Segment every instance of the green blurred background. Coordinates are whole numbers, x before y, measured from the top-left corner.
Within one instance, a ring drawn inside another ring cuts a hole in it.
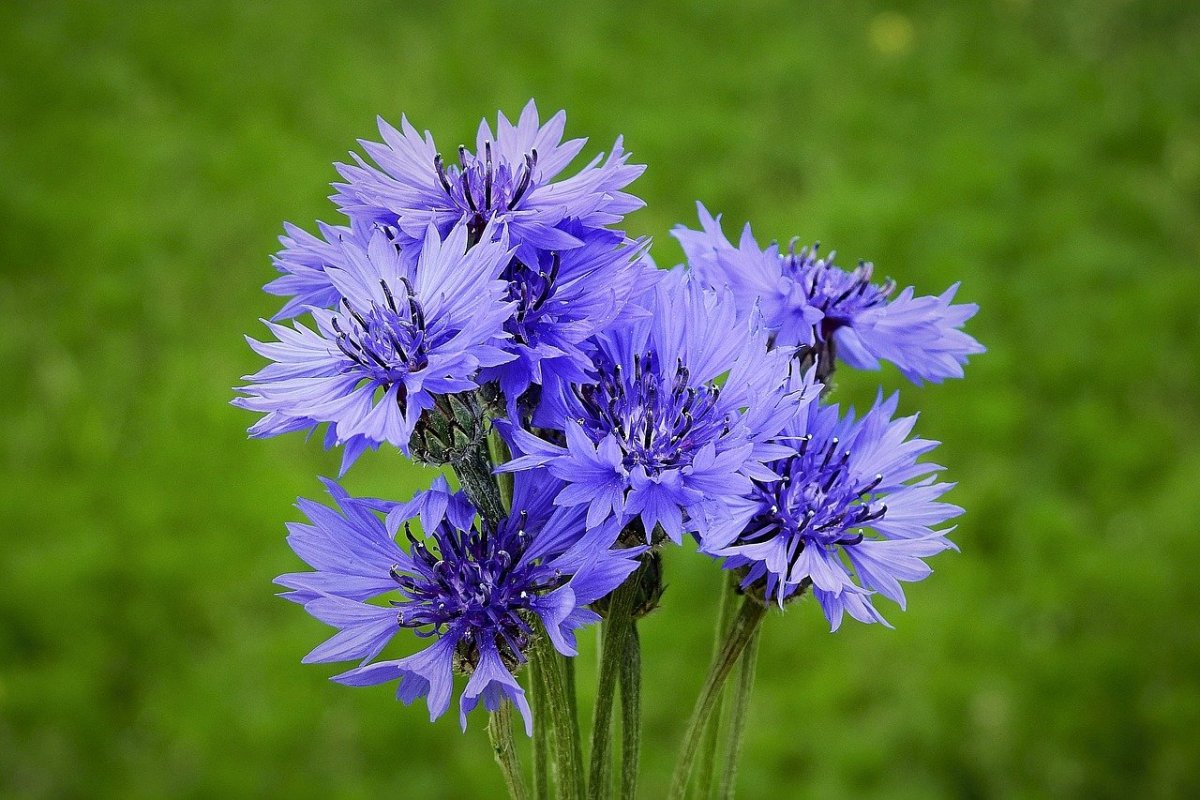
[[[452,715],[434,724],[392,700],[390,689],[350,690],[325,680],[335,669],[298,663],[328,630],[274,595],[271,578],[298,565],[282,538],[296,495],[319,496],[318,475],[334,473],[337,457],[295,436],[249,443],[243,433],[253,417],[228,405],[232,386],[259,363],[240,338],[278,305],[261,291],[282,220],[330,219],[331,166],[383,116],[406,114],[451,147],[498,107],[514,115],[529,97],[569,113],[568,131],[605,150],[619,132],[648,171],[633,187],[648,203],[627,228],[656,238],[660,264],[681,256],[666,232],[701,199],[735,225],[750,218],[762,237],[817,239],[929,293],[962,279],[960,298],[983,307],[968,329],[991,349],[969,366],[969,380],[915,390],[892,372],[841,376],[840,398],[866,403],[881,379],[937,440],[965,514],[956,535],[963,553],[938,556],[935,576],[911,590],[909,612],[887,609],[898,630],[849,624],[832,636],[810,602],[769,620],[741,783],[743,797],[1200,797],[1200,446],[1200,8],[1195,3],[996,2],[682,5],[634,3],[552,8],[519,3],[302,5],[244,2],[184,4],[5,3],[0,8],[0,334],[0,796],[495,798],[502,790],[479,722],[462,736]],[[645,797],[659,797],[709,651],[714,565],[681,549],[670,554],[665,606],[646,623]],[[404,497],[431,477],[392,453],[366,456],[347,482],[353,491]],[[593,682],[590,648],[580,668],[585,687]]]

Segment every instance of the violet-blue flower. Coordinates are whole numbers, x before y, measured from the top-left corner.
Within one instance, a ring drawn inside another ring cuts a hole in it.
[[[726,557],[724,568],[743,570],[743,587],[757,587],[764,597],[781,603],[809,586],[835,631],[846,613],[858,621],[887,623],[872,603],[875,592],[905,607],[905,597],[899,581],[920,581],[931,572],[922,559],[955,547],[937,527],[963,510],[938,499],[954,485],[936,481],[940,466],[916,460],[933,449],[937,442],[910,437],[916,416],[894,419],[898,395],[880,400],[859,420],[852,411],[843,416],[836,405],[812,404],[784,430],[784,436],[797,443],[797,453],[769,466],[783,478],[770,482],[757,482],[751,500],[756,508],[744,531],[730,545],[713,551]]]
[[[249,430],[258,438],[328,424],[327,445],[345,445],[344,470],[364,448],[387,442],[407,453],[411,434],[421,414],[433,406],[436,396],[477,389],[478,371],[513,359],[499,346],[508,335],[502,328],[514,306],[504,301],[505,283],[498,278],[512,256],[503,235],[469,247],[466,226],[458,225],[442,240],[434,226],[428,227],[418,259],[409,258],[383,229],[374,230],[365,248],[354,239],[341,240],[336,265],[323,269],[337,293],[337,303],[329,308],[308,307],[316,327],[311,328],[298,321],[291,327],[264,321],[277,340],[263,343],[249,338],[252,349],[272,362],[250,377],[234,404],[266,415]]]
[[[482,380],[496,380],[508,401],[510,416],[516,416],[516,403],[531,384],[543,384],[545,371],[553,372],[559,381],[583,382],[592,366],[587,340],[614,322],[624,312],[633,296],[644,292],[659,275],[646,256],[647,241],[626,241],[607,232],[583,237],[583,246],[561,251],[538,252],[536,262],[529,264],[514,257],[501,276],[508,284],[508,297],[515,309],[503,326],[510,336],[502,346],[516,358],[484,371]],[[567,229],[582,232],[576,225]]]
[[[881,284],[872,283],[873,265],[864,262],[850,272],[835,265],[832,256],[820,258],[818,245],[796,251],[794,242],[785,252],[775,243],[760,249],[747,223],[736,248],[723,234],[719,220],[698,204],[701,232],[679,226],[672,232],[683,246],[690,266],[705,280],[716,286],[729,286],[743,311],[757,306],[780,345],[813,345],[821,358],[839,357],[854,368],[877,369],[882,359],[893,363],[914,383],[961,377],[968,357],[985,349],[961,328],[979,309],[976,304],[953,304],[957,283],[938,296],[916,296],[912,286],[893,296],[896,284],[889,280]]]
[[[788,393],[790,350],[767,347],[767,334],[754,318],[739,316],[728,293],[709,290],[679,270],[666,274],[643,302],[650,313],[622,322],[595,338],[595,371],[588,382],[544,391],[535,425],[563,430],[563,442],[548,441],[518,428],[510,432],[518,457],[500,468],[509,471],[545,466],[566,484],[555,502],[566,507],[587,506],[589,527],[614,517],[622,523],[639,517],[649,538],[658,526],[677,543],[686,531],[723,542],[737,533],[746,519],[730,511],[732,500],[751,491],[753,479],[769,481],[777,476],[764,464],[792,453],[788,446],[773,439],[816,393],[814,385]]]
[[[360,249],[366,249],[376,225],[353,220],[350,226],[332,225],[317,221],[319,235],[314,235],[291,223],[284,223],[285,234],[278,239],[284,247],[272,257],[272,262],[281,275],[264,286],[266,293],[287,298],[287,302],[272,318],[276,321],[292,318],[304,314],[310,306],[331,307],[341,302],[339,292],[325,272],[326,268],[335,267],[344,262],[343,245],[348,242]],[[402,256],[414,261],[419,250],[413,247],[404,249]]]
[[[645,170],[643,165],[631,165],[618,137],[607,159],[597,156],[577,173],[561,180],[554,180],[582,150],[586,139],[562,140],[566,117],[562,110],[541,125],[535,104],[530,100],[514,126],[501,112],[494,135],[486,120],[480,122],[474,153],[462,146],[445,159],[428,131],[423,136],[402,116],[400,131],[379,118],[378,125],[383,142],[359,141],[375,166],[353,153],[354,164],[336,165],[345,182],[335,184],[335,203],[351,218],[368,219],[396,227],[406,236],[419,239],[431,222],[444,232],[457,223],[466,224],[476,238],[492,220],[507,233],[525,263],[536,263],[536,250],[565,250],[582,245],[580,235],[567,229],[571,220],[588,230],[615,224],[627,213],[644,205],[641,200],[622,190]]]
[[[360,665],[333,678],[343,684],[361,686],[399,680],[396,697],[408,704],[424,696],[433,720],[449,709],[456,669],[470,674],[460,698],[460,722],[465,730],[468,713],[481,702],[492,712],[508,697],[524,716],[527,732],[532,733],[532,720],[525,693],[512,673],[523,662],[534,637],[546,634],[561,654],[576,656],[575,630],[600,618],[585,606],[609,594],[635,569],[641,548],[613,549],[616,527],[584,532],[582,510],[556,508],[551,501],[558,483],[539,470],[517,475],[511,514],[494,527],[479,518],[464,493],[451,491],[442,477],[407,503],[393,504],[384,519],[378,513],[381,502],[354,498],[332,481],[325,481],[338,509],[302,499],[298,503],[310,522],[289,524],[288,540],[295,552],[315,570],[279,576],[277,583],[291,590],[283,595],[339,631],[305,657],[304,662],[361,661]],[[402,628],[433,642],[421,651],[401,659],[375,660]],[[414,534],[409,522],[419,519],[423,535]],[[396,542],[401,530],[406,549]]]

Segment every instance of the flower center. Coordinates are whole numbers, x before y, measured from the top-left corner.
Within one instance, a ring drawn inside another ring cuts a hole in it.
[[[837,328],[849,323],[854,315],[868,308],[885,304],[896,286],[890,279],[880,286],[872,285],[873,265],[868,262],[860,262],[857,268],[848,272],[834,265],[835,252],[824,258],[819,257],[819,243],[796,250],[794,240],[783,258],[785,279],[802,289],[808,304],[823,312],[824,316],[819,332],[825,339]]]
[[[632,376],[615,363],[601,363],[599,382],[575,388],[576,396],[582,405],[584,413],[579,421],[594,442],[598,442],[610,433],[615,436],[624,453],[623,464],[627,470],[640,465],[650,474],[687,462],[687,458],[706,444],[729,432],[730,419],[716,411],[721,389],[713,383],[691,387],[689,370],[680,360],[670,373],[660,370],[657,357],[652,351],[635,358]]]
[[[513,211],[529,189],[538,157],[536,149],[531,149],[520,164],[511,164],[507,161],[495,162],[492,155],[492,142],[486,141],[483,156],[472,154],[461,144],[458,149],[458,165],[446,165],[440,153],[435,156],[434,165],[442,187],[451,201],[466,217],[469,228],[477,238],[495,211]]]
[[[793,562],[807,544],[853,546],[864,540],[863,530],[852,533],[848,531],[882,518],[888,506],[875,501],[872,494],[882,481],[882,474],[867,483],[856,484],[849,472],[850,450],[841,449],[839,440],[836,436],[821,444],[815,444],[810,433],[801,440],[797,455],[770,465],[782,477],[779,481],[756,484],[756,491],[763,510],[747,526],[753,532],[742,536],[741,543],[753,543],[783,535],[789,537],[789,551]]]
[[[505,329],[520,343],[531,344],[536,336],[538,325],[548,313],[548,301],[553,293],[559,273],[561,260],[558,252],[551,252],[549,270],[536,269],[515,258],[511,260],[501,277],[507,281],[508,288],[506,300],[516,303],[516,310],[505,324]]]
[[[332,325],[337,335],[337,347],[349,361],[344,369],[357,372],[376,383],[389,386],[402,380],[405,376],[426,366],[429,343],[424,313],[409,281],[401,278],[407,302],[399,304],[387,282],[379,281],[386,301],[383,305],[373,304],[367,309],[355,309],[347,299],[342,299],[343,314],[333,317]]]
[[[474,527],[464,532],[444,521],[433,534],[433,549],[414,535],[407,524],[405,530],[417,571],[408,575],[393,567],[391,574],[405,600],[393,602],[398,608],[398,624],[402,627],[416,629],[419,636],[441,635],[451,628],[460,630],[459,653],[471,664],[477,663],[480,638],[491,636],[502,644],[502,656],[513,662],[519,662],[532,634],[528,619],[534,596],[556,589],[566,581],[559,573],[549,573],[536,564],[518,562],[531,539],[523,529],[527,513],[521,512],[514,532],[501,531],[488,536]]]

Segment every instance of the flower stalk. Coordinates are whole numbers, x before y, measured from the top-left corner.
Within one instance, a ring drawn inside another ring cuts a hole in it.
[[[494,527],[505,515],[505,504],[502,498],[499,485],[492,471],[492,465],[485,442],[481,442],[478,446],[471,448],[460,458],[451,463],[463,490],[484,519]]]
[[[720,744],[721,723],[723,717],[726,693],[722,692],[712,716],[709,720],[705,732],[705,736],[697,770],[696,792],[698,798],[708,798],[711,792],[718,749]],[[731,623],[738,596],[736,577],[724,572],[721,577],[721,597],[716,621],[712,655],[714,659],[718,656]]]
[[[490,714],[488,730],[494,757],[501,770],[509,793],[512,800],[527,800],[527,793],[513,737],[512,704],[506,700],[500,704],[498,709]]]
[[[736,679],[732,692],[732,706],[728,724],[725,763],[718,795],[721,800],[732,800],[735,791],[737,766],[740,759],[746,724],[754,685],[761,631],[757,630],[751,634],[751,638],[738,662]]]
[[[721,649],[710,668],[692,713],[676,765],[668,795],[669,800],[683,800],[707,723],[715,707],[727,677],[745,648],[754,636],[766,612],[766,606],[752,598],[746,597],[725,638]]]
[[[626,636],[626,655],[621,664],[620,692],[622,713],[622,739],[620,800],[635,800],[637,791],[640,758],[641,714],[640,694],[641,690],[641,647],[636,622],[632,622]]]
[[[572,735],[571,740],[574,750],[574,762],[579,766],[580,772],[576,777],[580,794],[584,793],[582,767],[584,763],[581,730],[579,719],[575,660],[571,658],[561,658],[560,661],[563,673]]]
[[[639,573],[635,573],[613,593],[605,621],[595,709],[592,729],[588,784],[588,800],[600,800],[609,796],[611,792],[612,715],[615,695],[619,679],[628,659],[627,643],[633,623],[632,612],[640,585]]]
[[[543,669],[536,657],[531,657],[528,666],[528,671],[534,718],[534,729],[532,747],[533,769],[533,793],[535,800],[546,800],[549,796],[549,773],[548,710]]]
[[[537,660],[537,669],[543,677],[547,711],[548,737],[552,743],[554,772],[557,797],[563,800],[579,800],[584,793],[583,776],[579,755],[581,748],[578,729],[571,712],[563,660],[555,650],[546,636],[539,636],[530,658]]]

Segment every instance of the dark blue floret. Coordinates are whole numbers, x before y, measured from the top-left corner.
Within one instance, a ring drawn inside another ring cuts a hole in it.
[[[460,700],[460,722],[481,701],[492,711],[507,697],[522,711],[529,731],[532,723],[524,692],[511,672],[524,663],[535,636],[546,636],[563,655],[576,655],[575,630],[599,619],[587,606],[612,592],[636,567],[640,549],[613,550],[618,531],[615,525],[585,533],[581,510],[557,509],[551,502],[561,485],[543,471],[524,472],[515,479],[512,513],[493,527],[484,522],[463,494],[451,492],[443,478],[405,504],[353,498],[332,482],[326,482],[338,510],[302,499],[300,506],[311,522],[289,525],[289,544],[314,570],[283,575],[276,581],[291,590],[284,595],[339,631],[305,657],[312,662],[358,660],[360,665],[334,678],[349,685],[368,685],[397,680],[397,697],[408,703],[425,696],[432,717],[438,717],[450,707],[455,670],[471,674]],[[431,644],[414,655],[394,660],[374,660],[400,630],[410,630]],[[419,519],[423,534],[414,533],[411,523]]]
[[[896,294],[895,282],[873,283],[873,265],[863,262],[850,272],[835,265],[834,256],[820,257],[818,245],[796,251],[795,239],[783,253],[776,242],[761,249],[747,224],[736,247],[722,233],[720,222],[699,205],[701,232],[678,226],[673,232],[685,249],[689,265],[706,283],[729,287],[742,311],[758,310],[777,345],[802,347],[819,361],[819,376],[831,373],[835,357],[858,369],[876,369],[884,359],[897,365],[906,377],[917,383],[962,376],[967,357],[984,351],[982,346],[961,328],[977,311],[975,304],[953,304],[957,283],[939,296],[916,296],[911,286]]]
[[[880,401],[859,421],[850,413],[843,417],[836,406],[814,404],[783,433],[798,445],[794,454],[769,465],[781,478],[771,482],[756,482],[752,496],[754,511],[747,525],[731,544],[716,552],[726,557],[725,568],[740,570],[745,588],[782,603],[810,587],[835,629],[846,612],[862,622],[885,622],[873,605],[871,596],[875,591],[904,606],[904,596],[898,581],[922,580],[930,571],[921,559],[954,546],[936,526],[961,513],[961,509],[938,500],[952,485],[934,482],[938,465],[916,462],[918,457],[936,447],[936,442],[907,438],[915,418],[893,419],[896,396]]]
[[[677,359],[673,369],[663,369],[654,350],[633,357],[633,369],[627,380],[618,363],[602,357],[597,366],[597,382],[571,386],[583,414],[576,420],[594,442],[610,434],[615,436],[623,454],[622,464],[629,471],[640,465],[652,475],[685,462],[701,446],[730,433],[731,414],[717,407],[721,390],[717,384],[690,385],[690,372],[681,359]]]
[[[493,141],[484,140],[482,156],[469,153],[464,144],[458,147],[458,165],[446,165],[440,152],[434,158],[434,165],[440,184],[448,197],[459,211],[477,239],[494,214],[513,211],[531,186],[538,159],[536,147],[530,150],[519,164],[497,163],[493,161]]]
[[[603,231],[644,203],[624,190],[645,168],[630,164],[618,138],[608,158],[596,157],[575,174],[558,179],[586,144],[584,139],[562,140],[566,118],[561,110],[542,125],[535,104],[527,104],[515,125],[500,113],[494,133],[486,121],[480,123],[474,151],[460,144],[456,159],[445,159],[428,132],[422,135],[403,117],[399,130],[379,119],[381,142],[361,141],[362,148],[373,163],[354,153],[354,163],[336,165],[344,181],[336,184],[335,202],[348,217],[396,227],[401,236],[419,240],[430,223],[444,233],[455,224],[465,224],[477,241],[488,223],[506,231],[524,262],[535,261],[537,251],[562,250],[581,246],[593,231]]]
[[[562,429],[563,445],[515,428],[511,435],[519,456],[501,469],[512,471],[544,465],[566,485],[555,501],[567,507],[587,506],[589,527],[615,518],[621,524],[638,517],[648,537],[656,538],[656,527],[677,543],[688,532],[714,547],[725,544],[745,523],[743,498],[751,491],[753,479],[768,481],[777,477],[765,464],[791,452],[790,446],[773,438],[815,396],[817,388],[810,380],[789,388],[793,375],[790,350],[768,348],[767,335],[754,319],[738,315],[728,294],[710,291],[681,272],[671,272],[638,302],[646,313],[618,322],[594,338],[593,369],[580,380],[549,385],[534,421],[539,427]]]
[[[418,420],[442,396],[475,390],[487,380],[480,373],[515,358],[502,348],[509,335],[503,328],[514,307],[504,299],[506,284],[499,277],[513,257],[503,235],[469,246],[466,227],[459,225],[443,240],[431,226],[416,258],[410,257],[389,232],[376,228],[365,245],[354,238],[340,242],[336,260],[323,271],[337,299],[326,308],[307,307],[315,327],[294,320],[291,327],[267,322],[275,341],[249,340],[252,347],[271,362],[248,379],[234,404],[265,414],[250,433],[264,437],[328,424],[327,444],[345,446],[343,472],[364,448],[388,443],[406,452]]]

